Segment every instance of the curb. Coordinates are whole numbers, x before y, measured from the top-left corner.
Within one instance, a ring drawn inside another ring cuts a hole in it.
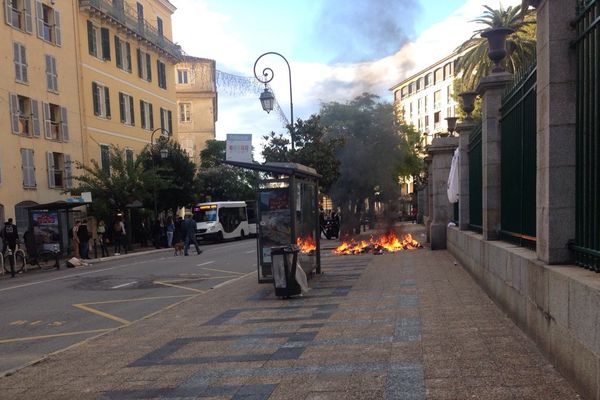
[[[116,256],[103,257],[86,260],[84,261],[88,264],[95,264],[114,260],[118,260],[130,258],[137,256],[166,252],[167,251],[173,251],[173,248],[162,248],[160,249],[147,250],[143,251],[129,252],[129,253]]]

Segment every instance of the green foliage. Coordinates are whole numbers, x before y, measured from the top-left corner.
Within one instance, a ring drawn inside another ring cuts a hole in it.
[[[222,164],[222,162],[226,157],[226,141],[210,140],[205,141],[206,146],[200,153],[200,160],[201,158],[200,167],[203,169],[215,167]]]
[[[462,72],[462,87],[468,90],[474,90],[482,77],[487,75],[491,69],[492,63],[488,56],[488,49],[487,40],[479,35],[484,31],[491,28],[504,27],[512,28],[515,32],[507,38],[507,44],[508,54],[504,61],[504,66],[508,72],[513,73],[530,64],[535,57],[536,38],[535,29],[536,22],[534,13],[528,12],[523,16],[521,12],[521,6],[509,6],[505,10],[501,4],[499,9],[493,9],[488,6],[484,6],[486,10],[481,16],[474,21],[486,26],[474,32],[473,36],[458,47],[456,51],[461,54],[457,66],[457,72]]]

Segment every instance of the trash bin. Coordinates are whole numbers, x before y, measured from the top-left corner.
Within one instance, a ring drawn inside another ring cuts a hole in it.
[[[301,294],[301,287],[295,278],[299,247],[296,245],[286,245],[288,246],[271,247],[271,256],[273,279],[276,296],[282,298],[288,298],[292,296]]]

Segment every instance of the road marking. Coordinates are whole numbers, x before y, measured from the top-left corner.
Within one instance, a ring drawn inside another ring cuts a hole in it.
[[[249,250],[251,251],[246,251],[245,254],[255,253],[257,251],[255,250]]]
[[[24,325],[28,322],[24,320],[16,320],[18,321],[14,321],[9,324],[9,325],[13,326],[17,326]]]
[[[221,287],[229,284],[241,279],[243,279],[248,276],[256,274],[255,270],[254,272],[250,272],[243,275],[227,281],[221,283],[211,288],[212,290],[217,289]]]
[[[134,282],[131,282],[115,286],[111,287],[111,289],[117,289],[132,285],[138,282],[136,281],[132,281]]]
[[[191,295],[173,295],[169,296],[157,296],[141,298],[125,299],[109,300],[96,302],[82,303],[80,304],[87,305],[94,305],[119,303],[123,303],[139,301],[155,300],[175,298],[184,298],[191,297]]]
[[[34,321],[33,321],[28,325],[32,326],[35,326],[40,324],[44,321],[38,320]]]
[[[244,273],[241,273],[232,271],[216,269],[208,268],[203,268],[201,269],[212,271],[226,273],[238,275],[244,275]]]
[[[170,282],[181,282],[181,280],[176,280],[174,281],[154,281],[155,284],[160,284],[162,285],[180,289],[192,291],[198,293],[205,293],[205,291],[199,289],[191,288],[185,286],[177,285]]]
[[[87,306],[83,304],[74,304],[73,306],[82,310],[107,318],[125,325],[130,323],[130,321],[124,319],[93,308]]]
[[[209,261],[196,265],[199,267],[206,265],[212,264],[216,261]]]
[[[0,339],[0,344],[27,341],[38,340],[59,337],[71,336],[89,334],[97,333],[101,333],[113,330],[113,327],[108,329],[102,329],[85,331],[71,332],[55,334],[39,336],[25,337],[21,338],[5,339]]]

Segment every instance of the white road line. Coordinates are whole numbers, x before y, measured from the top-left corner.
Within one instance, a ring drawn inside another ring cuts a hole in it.
[[[246,251],[245,254],[255,253],[257,251],[255,250],[249,250],[251,251]]]
[[[209,261],[196,265],[199,267],[206,265],[212,264],[216,261]]]
[[[134,282],[131,282],[115,286],[111,287],[111,289],[117,289],[132,285],[138,282],[136,281],[132,281]]]

